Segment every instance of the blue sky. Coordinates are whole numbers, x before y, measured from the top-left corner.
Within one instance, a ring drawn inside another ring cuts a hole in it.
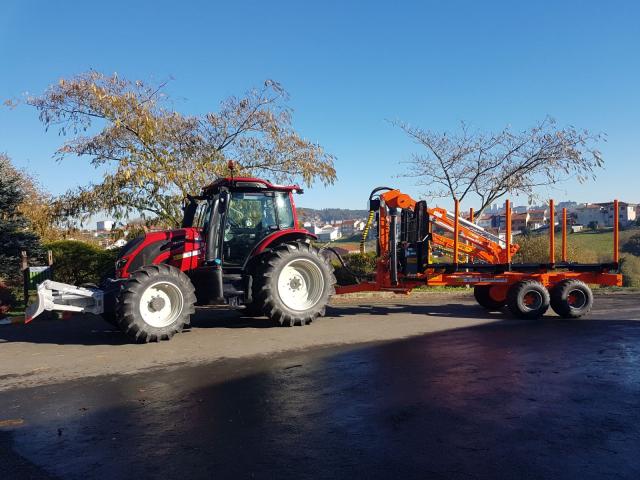
[[[0,6],[0,99],[15,97],[25,92],[39,93],[58,79],[91,69],[157,81],[173,77],[168,91],[178,99],[177,108],[189,114],[215,110],[219,101],[271,78],[281,82],[290,93],[296,128],[337,156],[338,181],[332,187],[314,186],[298,202],[299,206],[365,208],[368,192],[376,185],[393,184],[419,197],[420,191],[409,178],[398,178],[405,168],[402,164],[419,148],[385,120],[397,118],[428,129],[451,130],[463,119],[479,129],[525,128],[550,114],[562,125],[569,124],[607,134],[609,140],[601,146],[607,166],[595,182],[582,186],[572,181],[549,193],[557,200],[604,201],[616,197],[628,201],[640,202],[640,193],[636,186],[640,130],[640,2],[564,1],[416,1],[412,2],[284,1],[184,2],[140,1],[65,2],[4,0]],[[17,164],[32,170],[53,194],[99,177],[86,161],[70,159],[58,164],[50,157],[63,140],[54,132],[45,133],[34,111],[22,106],[14,110],[0,107],[0,150],[9,154]]]

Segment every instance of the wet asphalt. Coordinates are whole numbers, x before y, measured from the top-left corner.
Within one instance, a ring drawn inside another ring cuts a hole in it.
[[[630,296],[584,320],[568,321],[555,318],[534,322],[506,320],[390,341],[298,351],[264,357],[222,360],[202,365],[144,371],[131,375],[100,376],[1,392],[0,401],[0,419],[0,479],[276,478],[280,479],[321,478],[565,479],[640,478],[640,322],[637,296]]]

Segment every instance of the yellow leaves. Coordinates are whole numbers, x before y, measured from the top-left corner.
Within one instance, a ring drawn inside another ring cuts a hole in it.
[[[197,192],[217,176],[226,174],[226,161],[233,158],[247,175],[263,175],[275,181],[294,181],[297,176],[309,184],[317,180],[330,184],[335,178],[332,156],[325,153],[321,147],[302,138],[291,126],[291,110],[282,102],[287,93],[277,84],[269,81],[262,90],[251,90],[241,97],[230,97],[222,102],[219,110],[199,116],[185,116],[176,111],[161,90],[163,86],[147,86],[141,81],[132,82],[116,75],[108,76],[92,71],[60,82],[32,103],[39,111],[44,125],[62,125],[62,133],[84,131],[95,117],[105,119],[107,126],[93,137],[76,136],[60,150],[60,155],[74,154],[89,157],[94,165],[112,165],[114,169],[106,172],[101,183],[74,192],[66,199],[73,208],[91,210],[101,209],[121,213],[134,209],[150,212],[173,221],[180,210],[180,198]]]

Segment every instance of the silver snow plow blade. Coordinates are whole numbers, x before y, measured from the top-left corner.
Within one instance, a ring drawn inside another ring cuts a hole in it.
[[[28,306],[25,311],[25,323],[29,322],[45,311],[60,311],[81,312],[97,314],[102,314],[104,310],[104,292],[99,289],[94,289],[79,287],[50,280],[46,280],[37,286],[37,300]]]

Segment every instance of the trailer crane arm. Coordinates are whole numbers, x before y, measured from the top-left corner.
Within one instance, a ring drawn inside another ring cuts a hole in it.
[[[499,237],[488,232],[482,228],[463,218],[458,218],[458,233],[460,241],[458,247],[459,253],[477,260],[493,264],[507,263],[507,243]],[[435,226],[454,234],[456,229],[455,222],[455,216],[443,208],[435,207],[426,209],[431,226],[431,245],[436,246],[453,253],[454,247],[454,240],[444,235],[433,232]],[[379,195],[386,209],[398,209],[415,212],[424,202],[417,202],[407,194],[403,193],[399,190],[391,190]],[[519,246],[515,244],[510,244],[511,257],[517,252]]]

